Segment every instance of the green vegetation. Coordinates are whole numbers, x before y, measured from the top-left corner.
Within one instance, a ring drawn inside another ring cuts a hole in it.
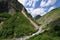
[[[34,26],[29,22],[30,21],[26,19],[22,13],[18,13],[17,16],[17,18],[14,23],[15,27],[14,31],[15,29],[15,36],[17,37],[26,35],[33,34],[31,33],[35,32]]]
[[[27,40],[60,40],[60,37],[52,35],[51,33],[45,32],[45,33],[38,35],[35,36]]]
[[[7,1],[0,1],[1,10],[0,8],[1,12],[0,10],[0,22],[1,20],[0,25],[0,40],[8,40],[14,38],[19,38],[27,35],[31,35],[32,33],[36,32],[36,29],[34,27],[26,17],[21,13],[20,13],[24,7],[22,4],[21,4],[16,0],[9,0],[11,1],[5,0]],[[27,13],[26,9],[24,9],[26,13]],[[29,14],[26,15],[31,16]],[[4,4],[4,5],[3,6],[3,4]]]
[[[28,39],[26,40],[60,40],[60,8],[57,8],[51,11],[50,12],[39,19],[36,21],[40,24],[45,26],[42,26],[45,30],[45,32],[35,36]],[[44,27],[45,27],[46,28],[44,28]]]
[[[10,18],[11,16],[11,15],[5,12],[1,13],[0,14],[0,22],[3,21],[4,21]]]
[[[45,32],[35,36],[27,40],[60,40],[60,18],[56,20],[55,21],[50,23],[47,25],[48,29],[48,30],[45,31]]]
[[[2,12],[4,13],[0,13],[0,17],[5,18],[10,18],[12,16],[6,12]]]
[[[34,26],[29,22],[30,21],[26,19],[22,13],[18,12],[17,11],[17,15],[16,13],[15,15],[10,17],[8,20],[4,21],[3,25],[2,26],[1,28],[0,26],[0,38],[4,39],[5,38],[17,38],[21,37],[25,35],[29,35],[36,31],[34,28]]]
[[[39,18],[41,19],[38,19],[35,21],[39,24],[43,25],[44,24],[48,24],[48,23],[57,19],[60,18],[60,7],[58,8],[57,8],[49,12],[45,15],[43,16]]]

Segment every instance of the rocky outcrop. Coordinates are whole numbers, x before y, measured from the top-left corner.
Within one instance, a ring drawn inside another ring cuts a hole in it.
[[[9,12],[10,9],[14,9],[16,11],[20,11],[21,12],[24,7],[23,5],[16,0],[0,0],[0,12]],[[26,9],[25,10],[26,12]]]

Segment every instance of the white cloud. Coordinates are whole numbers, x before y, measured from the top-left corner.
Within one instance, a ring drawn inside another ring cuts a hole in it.
[[[28,12],[31,13],[32,17],[38,16],[37,15],[40,15],[43,16],[44,14],[46,14],[45,10],[47,10],[45,8],[42,8],[46,6],[52,5],[56,3],[56,0],[47,0],[47,2],[43,0],[41,2],[40,6],[41,6],[41,8],[34,9],[37,1],[39,1],[39,0],[17,0],[21,3],[26,7],[26,6],[33,6],[31,8],[26,8]],[[55,8],[54,6],[49,9],[48,12]],[[28,2],[27,1],[28,1]],[[26,2],[27,2],[27,3]]]
[[[38,0],[33,0],[33,4],[32,7],[34,8],[37,1],[40,1]]]
[[[33,2],[32,0],[29,0],[26,5],[27,5],[31,6]]]
[[[43,0],[42,0],[40,6],[43,7],[55,4],[56,2],[56,0],[48,0],[48,2],[46,2]]]
[[[42,15],[46,14],[45,9],[43,8],[37,8],[36,10],[35,8],[31,14],[33,18],[34,17],[38,15],[44,16]]]
[[[40,6],[43,7],[45,6],[46,2],[43,0],[42,0]]]
[[[25,5],[25,4],[27,0],[17,0],[24,5]]]
[[[54,5],[53,7],[50,7],[48,11],[48,12],[54,9],[55,9]]]
[[[29,13],[33,12],[34,9],[32,8],[26,8]]]
[[[38,0],[29,0],[26,5],[31,6],[34,8],[37,1],[40,1]]]

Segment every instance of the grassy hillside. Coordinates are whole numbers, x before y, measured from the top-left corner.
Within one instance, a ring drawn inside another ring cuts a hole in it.
[[[26,19],[22,13],[18,12],[17,11],[17,15],[16,13],[13,17],[12,15],[8,20],[5,20],[3,24],[0,28],[0,38],[4,38],[2,39],[7,38],[17,38],[21,37],[25,35],[29,35],[36,31],[34,28],[34,26],[29,22],[30,21]]]
[[[41,17],[39,18],[41,19],[36,20],[36,22],[42,25],[43,24],[48,24],[48,23],[57,19],[60,18],[60,7],[58,8],[57,8],[49,12],[45,15]]]
[[[49,30],[47,30],[43,33],[35,36],[27,40],[60,40],[60,18],[52,22],[47,25],[48,29]]]
[[[2,40],[3,38],[3,40],[7,38],[9,39],[10,38],[19,38],[23,36],[29,35],[35,32],[36,31],[34,27],[30,22],[21,12],[24,7],[22,4],[21,4],[16,0],[8,0],[10,1],[6,0],[7,1],[2,0],[4,1],[0,1],[0,7],[1,5],[0,11],[1,9],[0,14],[0,40]],[[24,9],[26,13],[27,13],[26,9]],[[28,14],[27,14],[27,15],[31,16]]]
[[[60,8],[57,8],[51,11],[47,14],[42,17],[41,16],[41,20],[40,18],[37,22],[40,24],[45,26],[46,31],[43,33],[35,36],[27,40],[60,40]],[[45,24],[47,25],[44,25]],[[42,25],[42,27],[43,27],[43,26]]]

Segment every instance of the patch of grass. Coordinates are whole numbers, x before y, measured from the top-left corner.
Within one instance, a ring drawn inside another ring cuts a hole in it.
[[[17,18],[14,23],[15,27],[14,31],[15,29],[15,36],[17,37],[21,36],[26,35],[32,34],[35,30],[34,31],[34,26],[30,23],[28,19],[26,19],[22,13],[18,13],[17,16]],[[17,36],[17,35],[18,35],[19,36]]]
[[[11,15],[5,12],[4,13],[0,13],[0,17],[5,18],[10,18],[11,16]]]
[[[14,15],[12,16],[7,20],[5,21],[4,22],[2,26],[2,28],[0,28],[0,38],[4,39],[7,38],[17,38],[27,35],[29,35],[36,31],[34,27],[29,21],[29,20],[25,18],[25,17],[22,13],[18,12]]]
[[[45,33],[37,35],[29,39],[26,40],[60,40],[60,37],[51,35],[50,33],[46,32]]]
[[[4,13],[0,13],[0,22],[4,21],[10,18],[12,16],[6,12],[2,12]]]

